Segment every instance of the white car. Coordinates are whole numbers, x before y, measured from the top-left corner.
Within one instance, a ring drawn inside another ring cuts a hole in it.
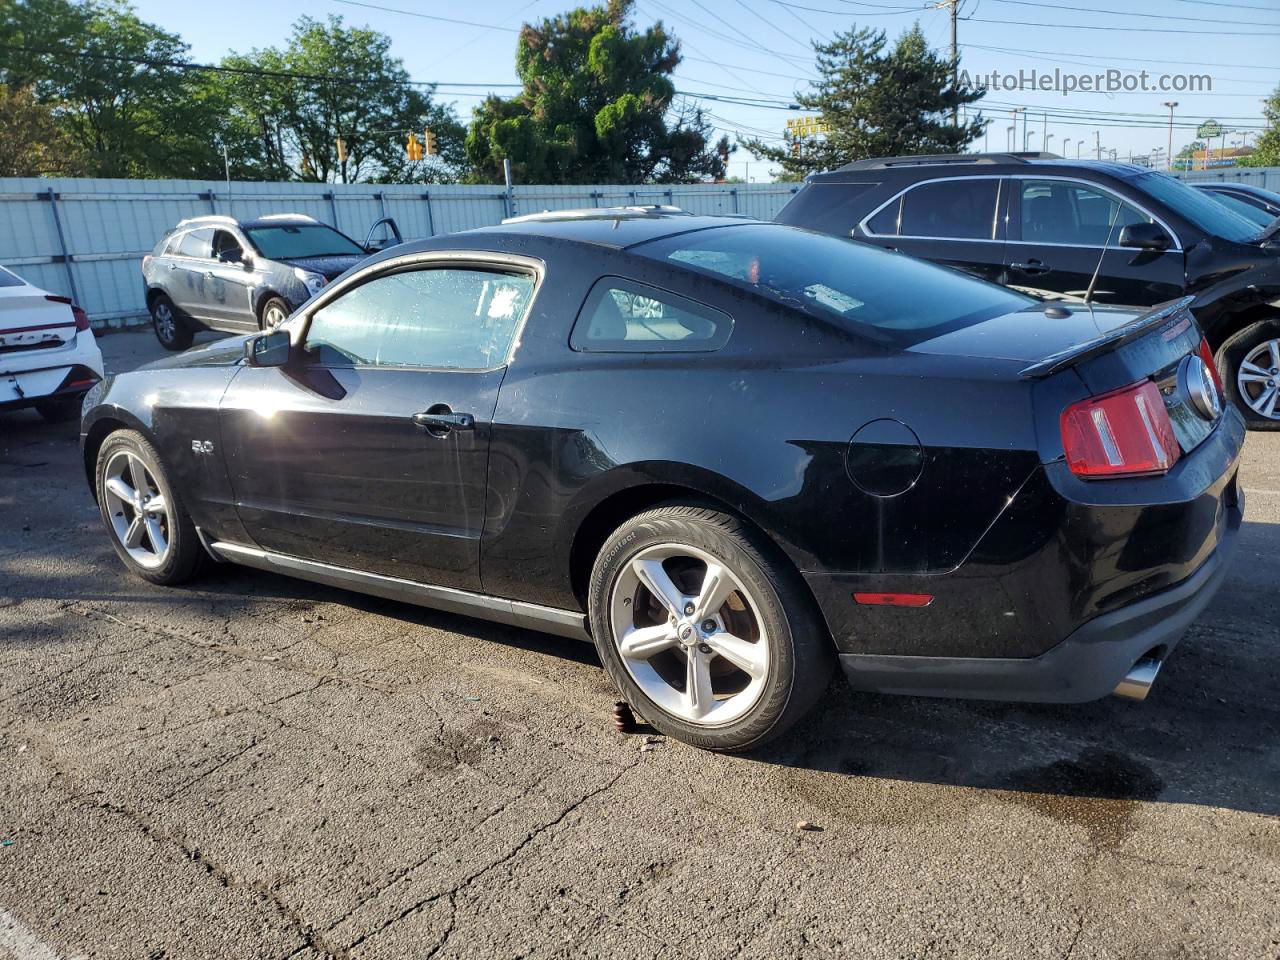
[[[0,411],[32,406],[46,419],[55,422],[79,417],[83,395],[104,376],[102,354],[90,329],[88,315],[68,298],[49,293],[28,283],[7,269],[0,267]]]

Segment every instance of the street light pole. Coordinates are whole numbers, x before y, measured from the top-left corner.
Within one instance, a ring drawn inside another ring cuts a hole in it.
[[[1168,143],[1167,160],[1167,169],[1172,170],[1173,155],[1172,152],[1172,144],[1174,109],[1179,105],[1178,102],[1165,102],[1161,105],[1169,109]]]

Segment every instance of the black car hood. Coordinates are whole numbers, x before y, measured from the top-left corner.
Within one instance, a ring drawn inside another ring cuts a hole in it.
[[[235,364],[244,356],[244,342],[256,334],[234,336],[191,348],[142,366],[140,370],[178,369],[196,367],[226,366]]]
[[[365,258],[365,255],[356,255],[341,255],[282,259],[278,262],[320,274],[328,280],[334,279]]]
[[[1001,315],[919,343],[910,348],[912,352],[937,355],[979,357],[1026,362],[1034,362],[1090,340],[1126,324],[1149,312],[1153,308],[1091,305],[1060,302],[1052,302]],[[1068,315],[1063,317],[1046,314],[1045,308],[1066,311]]]

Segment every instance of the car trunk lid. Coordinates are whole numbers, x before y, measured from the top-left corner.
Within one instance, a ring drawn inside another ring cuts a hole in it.
[[[6,353],[60,346],[73,339],[76,333],[76,319],[68,303],[49,299],[47,295],[27,287],[0,290],[0,352]]]

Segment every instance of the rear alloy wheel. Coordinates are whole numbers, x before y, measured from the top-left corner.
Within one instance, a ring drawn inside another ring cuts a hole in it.
[[[758,546],[752,533],[737,519],[705,508],[681,505],[658,508],[630,520],[609,539],[596,562],[591,585],[591,623],[603,663],[628,700],[660,731],[701,747],[718,751],[753,748],[782,733],[808,710],[829,681],[832,663],[830,645],[795,574]]]
[[[287,304],[281,297],[270,297],[263,306],[261,316],[261,330],[270,331],[280,326],[289,317],[289,309]]]
[[[1222,346],[1218,354],[1218,361],[1225,391],[1244,417],[1250,429],[1280,430],[1280,320],[1268,320],[1253,324],[1230,337]]]
[[[193,333],[180,318],[171,300],[165,294],[159,294],[152,300],[151,313],[155,333],[159,342],[165,349],[173,351],[184,350],[192,344]]]
[[[117,553],[132,572],[155,583],[172,584],[186,580],[197,568],[203,555],[194,527],[169,483],[154,447],[140,434],[133,431],[118,431],[107,438],[99,452],[96,465],[96,476],[99,507]]]

